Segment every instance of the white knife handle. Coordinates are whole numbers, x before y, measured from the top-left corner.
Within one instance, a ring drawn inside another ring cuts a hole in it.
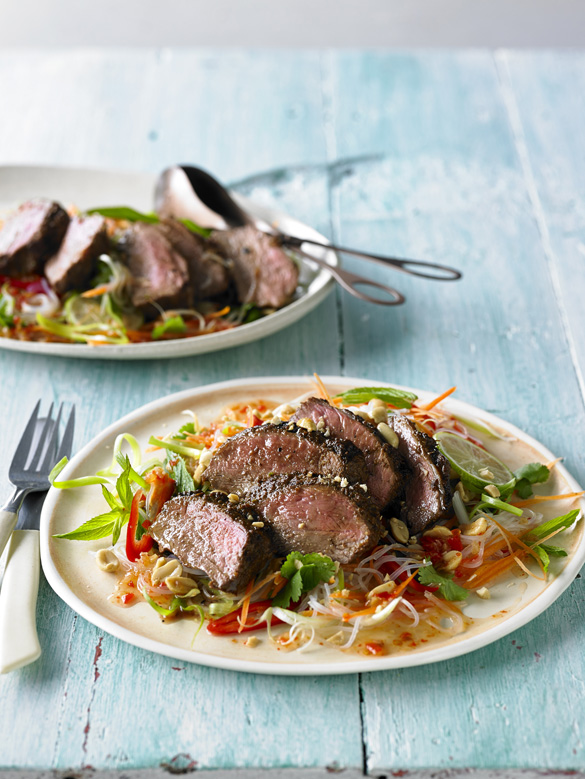
[[[17,519],[17,513],[9,511],[2,509],[4,510],[0,510],[0,557],[15,527]]]
[[[36,627],[36,606],[39,582],[40,565],[39,542],[39,532],[34,530],[15,530],[12,535],[9,545],[5,571],[0,592],[0,673],[6,673],[31,663],[39,657],[41,653]]]

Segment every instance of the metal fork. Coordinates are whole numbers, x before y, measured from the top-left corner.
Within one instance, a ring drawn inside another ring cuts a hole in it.
[[[41,652],[36,629],[36,605],[40,571],[38,515],[35,522],[27,525],[33,529],[14,530],[18,512],[26,495],[31,492],[45,492],[50,486],[48,476],[55,463],[71,453],[75,418],[75,406],[71,411],[62,437],[60,437],[60,425],[63,414],[63,403],[54,420],[52,404],[46,418],[39,419],[40,400],[36,406],[19,443],[8,475],[15,488],[13,495],[0,514],[0,541],[2,549],[10,536],[10,542],[6,558],[6,565],[0,593],[0,674],[23,666],[37,659]]]

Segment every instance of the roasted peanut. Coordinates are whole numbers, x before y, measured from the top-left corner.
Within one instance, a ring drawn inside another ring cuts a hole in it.
[[[436,525],[436,526],[424,532],[423,536],[434,538],[448,538],[452,536],[452,531],[448,528],[444,526],[440,525]]]
[[[407,544],[409,540],[410,536],[409,530],[404,522],[396,517],[392,517],[390,520],[390,526],[392,535],[396,541],[402,544]]]
[[[180,577],[182,574],[182,565],[175,559],[167,559],[162,557],[157,560],[151,575],[151,580],[154,585],[166,579],[167,577],[176,576]]]
[[[118,570],[120,566],[119,560],[115,554],[111,549],[100,549],[96,555],[96,563],[101,570],[107,572],[114,572]]]

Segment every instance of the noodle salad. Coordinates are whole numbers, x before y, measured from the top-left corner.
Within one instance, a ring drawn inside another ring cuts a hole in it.
[[[64,489],[100,484],[107,510],[72,531],[55,537],[72,541],[110,539],[110,544],[94,554],[97,566],[112,579],[111,603],[123,609],[146,602],[164,622],[190,618],[211,635],[241,637],[249,648],[266,639],[278,649],[303,652],[322,645],[377,657],[420,647],[434,639],[461,635],[474,621],[464,612],[467,604],[490,600],[493,588],[510,579],[533,577],[544,582],[551,576],[555,560],[567,556],[568,533],[582,513],[572,505],[584,493],[534,494],[533,486],[546,483],[557,462],[525,464],[514,472],[491,453],[484,442],[504,437],[485,422],[455,417],[442,404],[455,388],[424,404],[414,395],[391,388],[359,387],[332,398],[318,379],[318,394],[336,407],[349,410],[381,429],[395,415],[403,415],[434,440],[451,466],[452,507],[439,522],[414,535],[399,515],[384,516],[387,534],[357,562],[342,565],[323,554],[292,551],[285,557],[271,559],[243,592],[220,591],[203,571],[186,566],[175,555],[161,552],[147,531],[167,500],[179,494],[209,490],[204,473],[216,451],[232,436],[254,426],[288,421],[306,396],[280,404],[261,400],[231,404],[211,424],[201,425],[195,412],[187,411],[188,421],[179,429],[162,437],[151,437],[145,452],[129,433],[117,437],[110,468],[80,479],[60,481],[59,476],[67,461],[57,464],[50,477],[53,486]],[[567,513],[546,520],[539,510],[548,501],[567,501]]]

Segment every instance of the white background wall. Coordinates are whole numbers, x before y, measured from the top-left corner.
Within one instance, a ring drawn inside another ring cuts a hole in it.
[[[392,47],[433,46],[578,47],[585,45],[585,0],[0,0],[0,46],[53,45],[222,46],[369,46]]]

